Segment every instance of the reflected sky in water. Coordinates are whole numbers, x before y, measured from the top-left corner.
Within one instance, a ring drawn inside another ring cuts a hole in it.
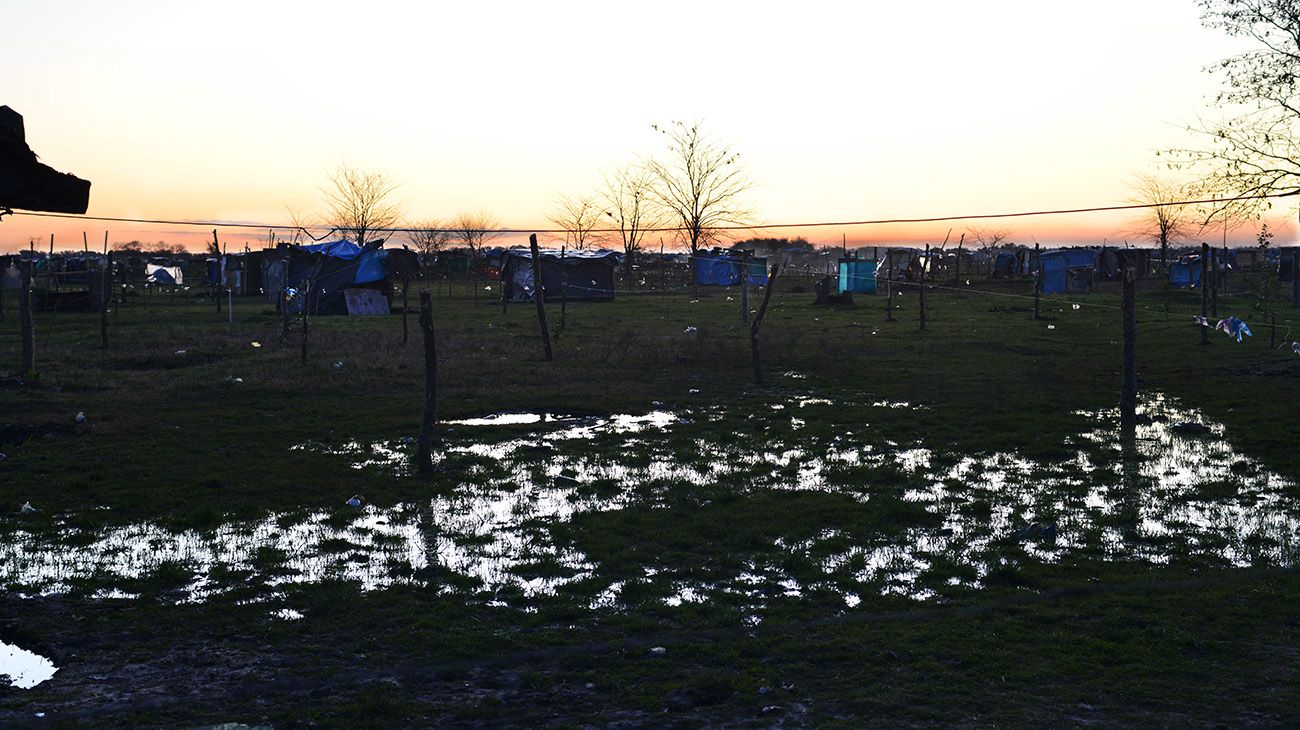
[[[1012,452],[957,454],[940,443],[896,443],[868,429],[827,438],[798,427],[784,444],[729,435],[717,425],[735,417],[721,409],[592,417],[504,413],[458,421],[441,457],[456,487],[430,499],[395,505],[276,514],[207,531],[175,531],[151,522],[122,525],[92,534],[68,528],[52,536],[11,527],[0,551],[0,578],[8,590],[44,594],[83,590],[92,595],[130,597],[132,580],[168,567],[190,577],[173,595],[175,601],[202,601],[253,585],[270,597],[291,584],[342,580],[369,591],[407,583],[496,605],[528,606],[563,592],[599,610],[648,600],[676,607],[718,600],[741,609],[749,622],[762,621],[763,608],[777,601],[833,598],[847,610],[874,596],[898,595],[926,601],[953,590],[975,590],[1011,567],[1076,560],[1191,561],[1206,565],[1295,565],[1300,554],[1297,503],[1286,493],[1294,484],[1238,452],[1225,438],[1223,427],[1157,394],[1140,404],[1141,424],[1125,439],[1114,411],[1075,414],[1088,426],[1067,441],[1064,459],[1043,463]],[[641,575],[609,574],[598,557],[557,541],[552,529],[581,516],[624,509],[683,509],[683,495],[700,494],[690,505],[707,506],[713,489],[745,495],[774,490],[847,494],[867,509],[888,498],[917,507],[928,519],[868,534],[806,529],[746,556],[731,571],[644,555]],[[410,439],[368,443],[300,444],[296,448],[342,457],[354,468],[405,472]],[[834,403],[814,396],[799,396],[785,403],[805,420],[834,417]],[[1187,421],[1206,424],[1209,433],[1189,436],[1170,426]],[[925,408],[900,401],[868,401],[872,408]],[[767,410],[757,418],[789,418]]]

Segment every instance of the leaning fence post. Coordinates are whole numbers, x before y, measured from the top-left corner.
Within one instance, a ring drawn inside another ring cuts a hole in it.
[[[1123,275],[1123,293],[1122,297],[1123,317],[1123,371],[1120,402],[1121,414],[1121,424],[1133,426],[1136,422],[1136,408],[1138,387],[1136,346],[1137,332],[1136,323],[1135,286],[1136,272],[1132,266],[1126,266]]]
[[[423,334],[425,373],[425,396],[422,420],[417,445],[416,461],[419,474],[428,475],[433,472],[432,449],[437,408],[437,371],[435,331],[433,326],[431,298],[429,291],[420,291],[420,305],[421,309],[419,323]]]
[[[21,377],[26,377],[35,372],[35,328],[32,301],[32,270],[35,262],[27,262],[21,265],[21,281],[19,293],[19,313],[22,335],[20,368],[19,373]]]
[[[534,281],[533,294],[537,309],[538,320],[544,351],[544,359],[550,362],[553,358],[550,336],[546,318],[541,260],[536,234],[530,234],[529,240],[532,258],[533,275]]]
[[[1292,291],[1293,307],[1300,307],[1300,247],[1292,250]]]
[[[1202,243],[1201,266],[1201,277],[1200,281],[1201,293],[1201,316],[1203,320],[1208,316],[1208,292],[1207,288],[1208,270],[1208,243]],[[1201,328],[1200,343],[1203,345],[1208,344],[1209,327],[1203,325]]]
[[[778,265],[773,264],[767,280],[763,299],[758,312],[750,328],[751,353],[756,383],[762,384],[763,380],[760,360],[759,339],[759,331],[767,310],[774,286],[775,280],[778,274]]]

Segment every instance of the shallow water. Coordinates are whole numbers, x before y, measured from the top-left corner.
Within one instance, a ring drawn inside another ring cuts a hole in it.
[[[1223,427],[1158,394],[1142,401],[1144,421],[1131,435],[1120,432],[1115,411],[1076,414],[1088,425],[1066,443],[1072,456],[1053,462],[1037,462],[1014,452],[954,454],[942,444],[896,443],[866,428],[827,439],[798,429],[784,442],[729,435],[703,427],[737,417],[721,409],[600,417],[502,413],[458,422],[440,457],[460,486],[432,499],[395,505],[272,514],[258,521],[229,523],[211,531],[174,531],[155,523],[133,523],[90,535],[67,528],[52,537],[13,528],[0,549],[0,579],[8,590],[45,594],[87,590],[98,596],[134,596],[133,581],[168,567],[184,578],[165,595],[176,601],[201,601],[255,585],[268,600],[289,585],[341,579],[368,591],[409,583],[498,605],[526,605],[564,593],[598,609],[651,598],[673,607],[719,599],[743,609],[753,623],[771,603],[832,595],[850,609],[872,595],[901,595],[924,601],[952,590],[979,589],[995,574],[1021,565],[1085,559],[1216,565],[1293,565],[1300,561],[1300,510],[1287,492],[1293,483],[1243,456],[1224,438]],[[690,509],[708,507],[713,493],[756,494],[771,490],[847,494],[868,507],[889,495],[920,508],[930,519],[865,535],[832,528],[758,548],[735,570],[643,554],[643,575],[610,574],[599,558],[558,542],[552,529],[583,515],[630,508]],[[302,444],[294,448],[342,456],[355,468],[402,472],[408,467],[409,438],[374,443]],[[833,403],[805,394],[788,402],[805,420],[834,413]],[[1210,434],[1190,437],[1170,429],[1178,421],[1205,422]],[[873,409],[926,408],[918,404],[875,400]],[[527,437],[492,426],[537,426]],[[756,418],[789,418],[769,411]]]
[[[0,640],[0,676],[8,677],[8,685],[22,689],[29,689],[51,678],[58,670],[49,659]]]

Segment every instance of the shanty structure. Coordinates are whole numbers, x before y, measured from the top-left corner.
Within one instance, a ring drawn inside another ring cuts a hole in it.
[[[615,252],[603,250],[560,251],[552,249],[540,249],[539,253],[542,279],[541,286],[544,301],[556,301],[562,298],[572,301],[605,301],[614,299],[614,271],[619,258]],[[531,301],[537,289],[534,278],[532,253],[530,249],[512,248],[504,251],[500,258],[500,274],[505,298],[510,301]]]

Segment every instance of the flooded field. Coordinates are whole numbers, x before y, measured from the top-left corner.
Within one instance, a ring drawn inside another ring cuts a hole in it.
[[[539,413],[500,413],[452,422],[439,462],[453,488],[390,506],[365,505],[322,510],[278,513],[204,530],[175,530],[151,521],[118,525],[97,532],[69,526],[50,531],[30,530],[19,517],[5,520],[0,577],[6,590],[27,595],[74,593],[100,597],[132,597],[151,590],[168,603],[202,602],[218,596],[267,604],[271,616],[290,621],[302,615],[276,604],[288,584],[344,581],[366,592],[408,583],[488,604],[526,609],[558,597],[596,610],[654,603],[671,607],[710,601],[731,607],[747,622],[761,622],[767,609],[784,601],[814,600],[850,610],[877,595],[899,595],[925,602],[983,588],[1025,564],[1096,560],[1224,566],[1289,566],[1300,562],[1300,506],[1287,493],[1293,483],[1238,452],[1223,427],[1158,394],[1143,401],[1138,428],[1123,434],[1114,411],[1076,413],[1083,428],[1063,445],[1071,457],[1042,463],[1013,452],[954,453],[937,443],[897,443],[865,423],[832,434],[802,426],[834,418],[835,403],[811,393],[774,406],[762,418],[790,418],[789,438],[759,446],[718,426],[756,418],[722,408],[595,417]],[[411,439],[400,436],[384,442],[301,443],[292,448],[346,460],[353,469],[406,473]],[[776,509],[827,510],[826,520],[774,521],[756,532],[745,516],[760,502]],[[619,520],[662,525],[663,543],[632,549],[618,541]],[[675,544],[672,532],[680,523],[717,530],[717,554],[701,561],[709,546]],[[927,408],[906,402],[872,401],[865,408],[886,410]]]

